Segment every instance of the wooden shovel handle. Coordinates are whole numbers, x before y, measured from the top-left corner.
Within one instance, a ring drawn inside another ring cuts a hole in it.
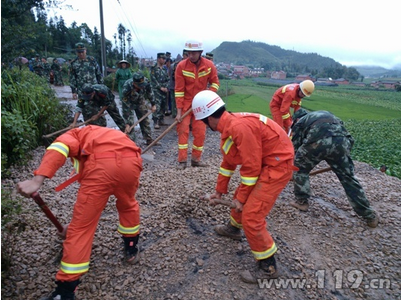
[[[142,154],[146,152],[160,140],[173,128],[175,127],[178,122],[179,121],[174,121],[165,131],[150,144],[142,151]],[[190,114],[192,111],[192,109],[190,109],[184,113],[181,118],[183,118]]]
[[[129,134],[132,130],[133,129],[141,122],[146,118],[152,113],[152,111],[148,111],[147,113],[138,120],[129,128],[127,133]]]
[[[62,129],[58,131],[45,135],[42,136],[42,138],[48,138],[53,136],[57,134],[65,132],[71,129],[73,129],[69,127]],[[79,126],[85,125],[93,120],[89,119],[87,121],[77,124],[74,128],[81,127]],[[106,115],[108,113],[103,113],[103,114],[99,116],[99,118]]]

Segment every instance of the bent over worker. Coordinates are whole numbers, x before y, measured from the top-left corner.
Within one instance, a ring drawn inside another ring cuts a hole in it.
[[[135,197],[139,184],[139,180],[142,169],[141,149],[123,133],[113,129],[90,125],[83,128],[72,129],[57,138],[48,148],[38,169],[34,171],[34,177],[30,180],[24,181],[17,184],[17,190],[21,195],[28,197],[39,189],[47,178],[52,178],[56,172],[65,162],[69,156],[73,159],[75,168],[78,173],[75,177],[80,183],[80,187],[74,207],[72,218],[67,230],[66,238],[63,244],[63,255],[60,268],[56,275],[57,288],[49,298],[74,299],[76,286],[80,283],[79,279],[84,273],[88,272],[93,239],[100,216],[111,195],[115,195],[117,199],[116,204],[119,216],[118,232],[122,235],[125,247],[124,251],[127,262],[131,264],[138,262],[139,258],[139,249],[137,245],[139,237],[139,226],[140,222],[139,205]]]
[[[106,85],[100,84],[90,85],[92,84],[84,84],[76,106],[73,123],[69,127],[74,128],[81,113],[82,113],[85,121],[90,120],[89,124],[97,125],[106,127],[107,123],[106,118],[102,115],[106,110],[122,132],[126,129],[125,122],[120,113],[115,101],[115,97],[111,90]]]
[[[300,109],[302,100],[305,96],[310,97],[313,92],[315,87],[313,82],[310,80],[306,80],[298,84],[289,84],[279,88],[275,92],[270,103],[270,109],[272,116],[273,120],[276,122],[288,133],[290,128],[292,124],[292,119],[291,115],[290,108],[293,108],[294,112]]]
[[[296,201],[289,204],[302,211],[307,211],[309,207],[310,190],[309,173],[317,164],[324,160],[329,164],[331,168],[338,178],[346,193],[348,200],[355,212],[366,220],[368,226],[373,228],[377,227],[379,220],[378,214],[374,211],[366,197],[364,190],[355,176],[354,171],[354,165],[351,156],[351,150],[354,143],[354,139],[345,128],[342,121],[331,113],[327,111],[319,111],[309,112],[304,109],[300,109],[294,115],[294,124],[292,128],[293,135],[292,140],[295,150],[295,165],[300,170],[294,173],[294,192]]]
[[[221,199],[222,195],[228,193],[228,184],[238,165],[240,169],[241,182],[234,193],[234,203],[236,208],[231,210],[230,222],[226,225],[217,226],[215,230],[219,235],[226,236],[239,241],[242,237],[240,228],[243,229],[253,254],[258,263],[256,270],[241,272],[240,277],[244,282],[257,283],[257,279],[275,278],[278,276],[276,263],[274,255],[277,250],[276,244],[266,228],[266,217],[274,205],[277,198],[291,178],[294,168],[293,164],[294,152],[292,143],[282,128],[272,120],[263,115],[250,113],[230,113],[225,110],[225,102],[213,91],[202,91],[197,94],[193,100],[192,107],[196,120],[201,120],[213,130],[221,132],[221,139],[220,146],[223,157],[218,176],[216,190],[210,199]]]
[[[203,49],[203,44],[198,41],[187,41],[184,49],[188,54],[188,59],[182,60],[177,66],[175,74],[175,95],[177,111],[176,120],[178,122],[177,126],[178,140],[178,168],[183,169],[187,168],[188,145],[190,125],[192,128],[193,141],[191,159],[191,166],[196,167],[206,167],[207,165],[200,162],[206,136],[206,128],[205,124],[195,119],[191,113],[183,119],[181,116],[191,108],[192,101],[195,95],[200,91],[208,89],[208,84],[210,90],[216,92],[219,88],[219,81],[216,67],[212,62],[201,56]]]
[[[132,78],[126,81],[123,86],[122,93],[123,94],[122,105],[123,117],[126,123],[126,127],[125,131],[133,141],[136,141],[135,130],[133,129],[129,132],[130,127],[135,123],[134,111],[138,119],[140,119],[147,114],[148,110],[147,101],[151,104],[151,110],[154,114],[156,110],[156,104],[153,92],[151,88],[148,80],[141,71],[139,71],[134,73]],[[151,137],[151,131],[149,119],[145,118],[140,123],[140,128],[147,145],[149,145],[154,141]]]

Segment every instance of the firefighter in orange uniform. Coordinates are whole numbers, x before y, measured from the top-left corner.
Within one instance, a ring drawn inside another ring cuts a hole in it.
[[[189,133],[191,124],[192,132],[194,138],[192,147],[191,166],[205,167],[206,165],[200,162],[206,135],[206,128],[205,124],[199,121],[195,120],[192,113],[188,114],[183,120],[181,117],[186,111],[191,109],[192,100],[197,93],[203,90],[209,89],[215,92],[219,89],[219,81],[216,67],[213,62],[201,56],[203,49],[203,44],[198,41],[190,41],[185,43],[184,51],[188,51],[188,59],[182,60],[177,66],[175,74],[175,95],[177,110],[176,121],[178,121],[177,127],[178,139],[178,155],[179,169],[185,169],[187,165],[188,145]]]
[[[63,255],[60,268],[56,276],[57,288],[49,298],[75,299],[75,290],[82,275],[88,271],[93,239],[100,216],[108,201],[111,194],[117,198],[116,205],[119,216],[118,232],[122,235],[125,247],[125,257],[128,263],[132,264],[139,261],[139,249],[137,245],[139,237],[139,226],[140,222],[139,205],[135,198],[135,194],[138,188],[140,174],[142,170],[141,151],[129,137],[121,132],[113,129],[91,125],[86,127],[73,129],[58,137],[48,148],[38,169],[34,171],[34,175],[32,179],[17,184],[17,190],[21,195],[28,197],[40,188],[46,178],[52,178],[58,169],[65,164],[66,158],[71,157],[77,172],[76,176],[59,186],[56,190],[64,187],[74,179],[81,182],[73,212],[72,220],[68,226],[65,240],[63,244]]]
[[[290,108],[293,108],[294,113],[300,109],[302,100],[305,96],[308,97],[313,93],[315,87],[313,82],[310,80],[306,80],[298,84],[289,84],[279,88],[275,92],[270,103],[270,109],[272,116],[273,120],[276,122],[288,133],[290,128],[292,124],[292,119],[290,111]]]
[[[221,199],[222,195],[228,193],[228,184],[237,166],[241,166],[239,170],[241,182],[235,192],[233,202],[236,208],[231,210],[230,222],[226,225],[220,225],[215,228],[217,234],[238,240],[242,239],[241,228],[243,229],[253,254],[258,263],[256,270],[247,270],[240,273],[240,277],[244,282],[257,283],[257,279],[275,278],[278,276],[276,262],[274,256],[277,248],[271,236],[266,228],[266,217],[274,205],[277,198],[292,177],[292,172],[297,169],[293,166],[294,150],[291,141],[281,127],[272,120],[263,115],[251,113],[230,113],[225,110],[225,103],[215,92],[205,90],[197,94],[193,100],[192,107],[196,120],[201,120],[213,130],[221,132],[221,139],[220,146],[223,157],[217,180],[216,191],[210,198],[212,204],[214,199]]]

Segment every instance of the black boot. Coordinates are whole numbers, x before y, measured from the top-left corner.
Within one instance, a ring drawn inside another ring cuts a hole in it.
[[[133,264],[137,263],[139,260],[139,249],[137,245],[138,243],[139,237],[139,233],[137,236],[133,237],[123,237],[124,242],[124,246],[125,258],[128,263]]]
[[[269,258],[258,261],[257,266],[252,270],[247,270],[240,272],[240,277],[243,282],[250,283],[254,283],[254,284],[258,283],[258,279],[273,279],[278,277],[279,276],[275,259],[273,254],[273,256],[269,257]]]
[[[56,281],[57,286],[55,290],[47,299],[50,300],[75,300],[75,293],[77,286],[81,283],[79,279],[74,281],[69,281],[71,282],[65,281]]]

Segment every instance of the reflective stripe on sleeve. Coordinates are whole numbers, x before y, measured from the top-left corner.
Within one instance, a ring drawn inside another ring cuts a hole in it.
[[[175,92],[174,94],[176,98],[184,97],[184,92]]]
[[[227,177],[232,177],[233,173],[234,175],[234,170],[231,170],[225,169],[221,167],[220,166],[219,173],[220,174]]]
[[[59,142],[54,142],[46,149],[49,150],[53,150],[57,151],[63,155],[67,158],[69,154],[69,148],[66,144]]]
[[[288,114],[282,115],[282,119],[284,120],[290,118],[291,117],[290,113],[286,113]]]
[[[213,88],[217,90],[218,90],[220,86],[216,83],[212,83],[211,86]]]

